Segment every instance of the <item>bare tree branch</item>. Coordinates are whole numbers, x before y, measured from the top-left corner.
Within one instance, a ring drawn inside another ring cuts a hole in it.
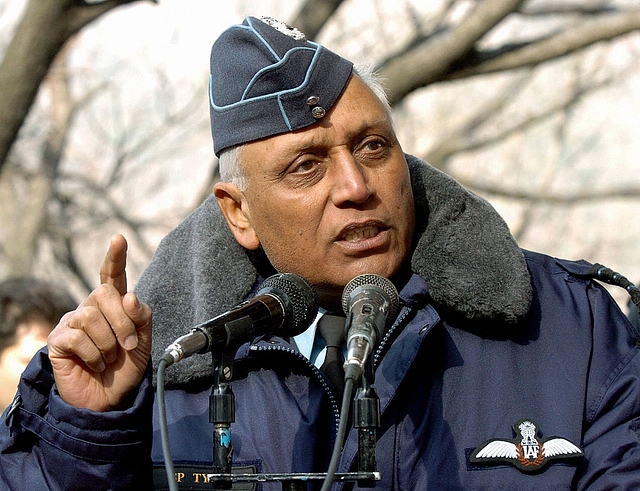
[[[481,194],[488,194],[520,201],[527,201],[531,202],[564,205],[575,205],[587,202],[591,202],[615,199],[632,199],[637,200],[640,196],[640,187],[636,186],[626,186],[614,187],[600,190],[596,189],[582,190],[573,194],[564,192],[561,194],[553,194],[539,191],[539,190],[532,191],[516,190],[511,186],[507,187],[496,185],[492,183],[481,183],[476,181],[468,180],[463,177],[457,179],[462,185]]]
[[[581,5],[571,2],[564,4],[557,0],[552,4],[532,4],[528,3],[524,5],[519,9],[519,13],[525,16],[539,17],[548,16],[584,14],[590,15],[615,11],[614,7],[606,5]]]
[[[500,53],[476,53],[458,62],[451,72],[442,78],[450,80],[525,67],[531,67],[550,60],[555,59],[580,50],[599,42],[610,40],[640,29],[640,10],[628,10],[626,11],[599,15],[567,28],[556,34]]]
[[[62,253],[58,252],[56,259],[62,264],[65,264],[68,270],[72,273],[75,278],[79,280],[82,286],[87,293],[88,294],[93,288],[93,278],[89,278],[86,273],[76,260],[76,256],[73,250],[73,238],[68,236],[62,240],[63,249]]]
[[[135,2],[141,0],[106,0],[89,2],[81,0],[66,0],[69,5],[67,28],[70,36],[78,32],[81,28],[97,19],[99,17],[117,7]],[[145,0],[157,4],[159,0]]]
[[[404,96],[417,88],[422,87],[439,80],[448,74],[450,66],[456,61],[472,50],[476,42],[522,4],[524,0],[493,0],[480,2],[458,25],[451,29],[431,36],[425,41],[395,57],[388,60],[379,68],[380,77],[393,82],[386,87],[389,99],[392,104],[401,100]],[[397,77],[397,73],[402,73],[403,77]]]
[[[492,121],[526,85],[526,81],[530,75],[528,71],[512,79],[508,86],[485,101],[479,102],[478,110],[472,115],[470,119],[461,123],[455,128],[449,130],[446,138],[438,140],[425,157],[430,164],[444,171],[449,159],[455,154],[471,151],[488,146],[498,141],[503,140],[511,134],[535,123],[535,119],[525,118],[520,123],[516,123],[495,132],[492,137],[474,138],[475,130]],[[538,118],[547,118],[556,108],[545,112]]]
[[[119,203],[110,196],[107,189],[101,187],[85,176],[76,174],[72,178],[73,181],[81,184],[83,188],[90,192],[90,194],[98,199],[101,203],[106,205],[109,211],[107,215],[108,219],[116,221],[123,224],[130,229],[146,255],[150,257],[153,254],[155,247],[149,244],[142,234],[142,230],[146,227],[157,225],[151,220],[141,220],[132,218]],[[61,200],[73,203],[73,197],[69,196],[67,197],[61,197]]]

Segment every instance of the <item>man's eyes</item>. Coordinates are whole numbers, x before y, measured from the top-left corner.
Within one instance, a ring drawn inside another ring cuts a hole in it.
[[[316,168],[319,163],[320,162],[317,160],[313,160],[309,159],[309,160],[302,161],[301,163],[295,165],[293,169],[292,168],[292,172],[297,173],[305,173],[314,170],[315,166]]]
[[[362,147],[363,148],[367,151],[378,151],[387,146],[386,141],[385,141],[381,139],[372,139],[365,142],[364,143]]]
[[[331,156],[322,152],[300,155],[288,168],[284,174],[289,176],[314,180],[316,176],[321,176],[330,164]],[[355,160],[364,163],[379,159],[384,159],[390,146],[386,140],[379,136],[371,136],[364,139],[352,148],[352,155]]]

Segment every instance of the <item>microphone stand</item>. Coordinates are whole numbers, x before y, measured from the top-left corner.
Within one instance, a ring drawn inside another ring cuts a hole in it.
[[[377,430],[380,426],[380,400],[375,390],[370,384],[369,380],[374,381],[374,374],[371,362],[368,362],[361,378],[361,382],[356,390],[353,402],[353,426],[358,429],[358,471],[365,474],[376,472],[376,450]],[[374,487],[374,482],[370,479],[357,480],[359,487]]]
[[[213,384],[210,397],[209,410],[209,418],[213,426],[213,456],[212,473],[206,476],[213,489],[231,489],[233,483],[251,483],[280,482],[283,491],[305,491],[310,482],[323,482],[328,473],[280,473],[266,474],[232,473],[233,446],[231,439],[231,423],[235,422],[235,401],[230,382],[233,374],[233,362],[235,355],[235,349],[231,349],[223,353],[212,352]],[[340,482],[357,481],[360,487],[373,487],[375,481],[380,480],[380,473],[376,470],[375,449],[377,432],[380,422],[379,401],[374,389],[366,381],[363,373],[361,386],[358,390],[356,411],[359,435],[359,450],[364,456],[359,456],[359,469],[355,472],[336,473],[333,480]],[[370,373],[369,378],[373,378],[373,369],[364,371]]]
[[[209,402],[209,418],[213,426],[213,459],[212,470],[214,474],[221,474],[230,475],[232,462],[233,450],[230,425],[235,421],[235,399],[230,383],[232,372],[234,352],[228,352],[220,354],[212,352],[212,364],[214,381]],[[231,481],[222,480],[213,482],[213,489],[230,489],[232,485]]]

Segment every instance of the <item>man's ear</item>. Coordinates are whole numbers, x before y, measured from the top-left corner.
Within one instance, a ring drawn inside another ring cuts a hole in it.
[[[214,187],[214,195],[230,229],[238,243],[248,250],[255,250],[259,247],[260,242],[256,234],[246,213],[245,207],[247,206],[245,197],[235,184],[228,182],[217,182]]]

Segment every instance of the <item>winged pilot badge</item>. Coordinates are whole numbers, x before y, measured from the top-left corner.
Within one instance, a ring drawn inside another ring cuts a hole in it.
[[[507,463],[513,465],[524,472],[531,472],[539,470],[551,460],[580,458],[584,455],[581,449],[569,440],[559,437],[552,437],[545,439],[537,437],[537,426],[532,420],[524,419],[514,424],[513,429],[517,436],[514,440],[492,439],[484,442],[473,451],[470,457],[470,462],[478,464]]]

